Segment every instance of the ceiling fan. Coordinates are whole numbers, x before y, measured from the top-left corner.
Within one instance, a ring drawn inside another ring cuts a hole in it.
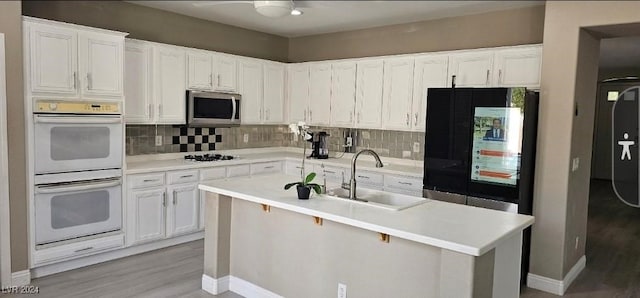
[[[216,5],[231,4],[252,4],[257,12],[265,16],[275,18],[283,17],[287,15],[291,15],[298,16],[304,13],[295,5],[293,0],[265,1],[261,1],[257,0],[255,1],[204,1],[192,3],[193,6],[198,7],[203,7]]]

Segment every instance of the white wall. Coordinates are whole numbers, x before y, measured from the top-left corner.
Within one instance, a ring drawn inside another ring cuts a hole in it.
[[[7,137],[6,122],[6,91],[5,68],[4,34],[0,33],[0,286],[9,286],[11,279],[10,245],[9,208],[8,177]]]

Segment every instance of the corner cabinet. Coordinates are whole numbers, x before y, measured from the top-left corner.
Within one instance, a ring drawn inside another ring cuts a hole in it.
[[[448,88],[452,84],[451,79],[455,74],[455,83],[457,87],[492,87],[492,82],[491,71],[493,67],[494,51],[470,51],[472,52],[455,53],[450,56],[449,63],[449,77]]]
[[[154,97],[157,102],[157,117],[155,122],[159,124],[186,124],[186,115],[185,56],[185,52],[182,48],[166,46],[154,46],[153,82],[154,90]]]
[[[542,46],[532,46],[520,48],[496,50],[495,54],[494,69],[494,81],[496,86],[503,87],[518,87],[539,88],[540,84],[542,53]]]
[[[26,48],[24,54],[28,55],[29,75],[29,90],[36,95],[54,95],[60,98],[122,100],[123,92],[124,42],[125,33],[116,32],[27,17],[24,17]]]
[[[331,64],[327,63],[323,63],[321,64],[311,64],[309,71],[309,76],[310,84],[309,91],[308,114],[308,124],[316,126],[329,126],[330,114],[331,83],[332,81]]]
[[[289,67],[288,72],[288,118],[289,122],[294,123],[301,121],[308,121],[308,108],[310,83],[309,70],[309,66],[306,64],[294,64]]]
[[[261,124],[264,118],[263,95],[263,66],[260,61],[249,59],[238,60],[239,87],[239,91],[242,97],[241,104],[241,120],[242,124]]]
[[[285,83],[286,69],[284,64],[275,62],[265,62],[263,70],[264,75],[263,78],[264,90],[263,95],[264,109],[264,123],[268,123],[279,124],[284,122],[284,118],[285,88]]]

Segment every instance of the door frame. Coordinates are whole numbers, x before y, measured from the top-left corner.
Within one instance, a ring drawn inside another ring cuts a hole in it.
[[[5,41],[4,34],[0,33],[0,239],[3,239],[0,242],[0,285],[4,287],[11,285],[12,278],[11,277],[10,234],[10,217],[9,204],[8,159],[7,134],[6,87],[5,64]]]

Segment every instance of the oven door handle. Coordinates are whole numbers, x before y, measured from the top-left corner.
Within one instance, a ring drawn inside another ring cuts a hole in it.
[[[232,112],[231,119],[230,119],[233,123],[236,119],[235,118],[237,106],[236,105],[236,101],[234,96],[231,97],[232,105]]]
[[[120,116],[114,117],[106,117],[102,116],[94,117],[73,117],[47,116],[35,115],[35,123],[45,123],[68,124],[122,124],[122,119]]]
[[[116,179],[118,180],[108,182],[98,183],[83,182],[76,186],[65,185],[43,186],[36,186],[35,192],[38,194],[49,194],[54,193],[73,192],[104,188],[109,188],[114,186],[121,185],[121,179]]]

